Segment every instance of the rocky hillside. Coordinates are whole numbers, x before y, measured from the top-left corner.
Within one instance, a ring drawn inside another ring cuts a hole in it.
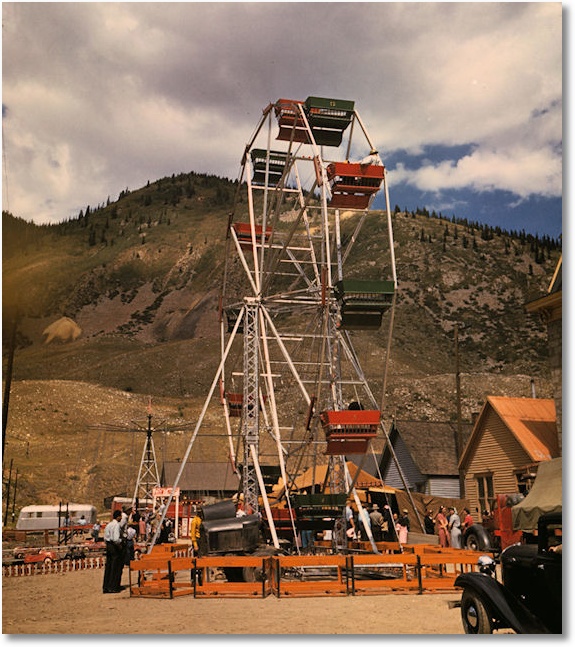
[[[65,457],[67,481],[77,485],[77,499],[125,490],[126,464],[139,463],[139,450],[118,438],[119,456],[99,451],[111,443],[85,431],[90,424],[113,419],[144,418],[148,395],[173,419],[191,421],[207,392],[219,360],[217,309],[227,222],[237,184],[219,178],[191,173],[165,178],[136,191],[123,191],[118,200],[82,210],[78,217],[60,225],[38,227],[3,213],[3,352],[6,357],[14,312],[19,312],[6,457],[22,466],[21,491],[33,500],[49,492],[51,498],[63,497],[68,486],[55,481],[48,470]],[[454,326],[458,324],[463,416],[468,422],[489,394],[531,396],[532,379],[539,396],[551,396],[547,365],[546,334],[540,321],[525,314],[524,303],[546,291],[560,251],[555,241],[490,228],[424,211],[406,213],[396,206],[393,221],[399,287],[386,398],[386,417],[448,421],[455,418]],[[380,212],[370,213],[348,267],[355,276],[368,276],[386,255],[379,241],[386,225]],[[362,356],[363,368],[379,382],[387,332],[382,327]],[[45,344],[44,329],[65,315],[82,329],[76,341]],[[175,441],[166,443],[166,458],[181,456],[183,448]],[[346,219],[343,236],[355,226],[355,215]]]

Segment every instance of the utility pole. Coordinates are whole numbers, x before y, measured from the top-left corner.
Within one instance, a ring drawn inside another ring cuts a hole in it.
[[[455,370],[456,392],[457,422],[457,444],[456,442],[457,459],[459,460],[461,456],[463,448],[462,418],[461,405],[461,391],[460,368],[459,348],[458,339],[459,326],[456,322],[454,329],[455,357]]]
[[[17,494],[18,478],[19,473],[17,468],[16,472],[14,484],[14,488],[13,499],[11,516],[13,521],[15,517],[16,498]]]
[[[9,503],[10,501],[11,480],[12,476],[13,457],[10,461],[9,475],[8,478],[6,495],[5,500],[6,498],[6,505],[4,517],[3,521],[3,525],[6,526],[7,522],[8,513],[10,505]]]
[[[16,342],[16,337],[18,317],[18,313],[15,311],[13,321],[8,356],[5,381],[4,397],[2,411],[2,455],[5,456],[5,450],[6,434],[8,419],[9,404],[11,385],[13,370],[13,364]]]

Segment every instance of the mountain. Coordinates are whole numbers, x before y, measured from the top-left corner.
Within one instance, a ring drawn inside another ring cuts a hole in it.
[[[91,424],[120,420],[128,428],[136,417],[145,421],[147,399],[151,396],[156,413],[186,425],[196,415],[208,391],[219,362],[218,298],[222,279],[227,222],[238,184],[219,177],[190,173],[161,179],[135,191],[124,190],[117,199],[81,211],[77,218],[55,225],[33,225],[3,212],[3,357],[6,364],[14,313],[18,314],[6,456],[14,455],[25,476],[21,478],[21,497],[78,500],[131,489],[139,461],[139,440],[87,432]],[[560,253],[558,241],[489,227],[420,209],[410,213],[396,206],[393,217],[398,293],[385,398],[387,418],[443,421],[456,419],[454,327],[457,323],[463,419],[470,421],[488,395],[531,396],[533,387],[541,397],[551,397],[544,324],[526,313],[523,304],[546,291]],[[351,275],[369,278],[381,272],[386,254],[382,241],[387,225],[381,211],[369,213],[347,269]],[[381,372],[388,330],[386,322],[378,332],[369,334],[370,347],[359,340],[357,347],[365,371],[382,388]],[[75,342],[45,344],[44,330],[62,317],[68,317],[83,330]],[[184,431],[164,442],[163,458],[175,459],[186,451]],[[67,487],[50,479],[50,470],[66,455]],[[348,214],[342,227],[342,236],[352,233],[358,215]],[[102,448],[116,447],[117,453],[101,457]],[[240,201],[236,209],[247,214],[247,205]]]

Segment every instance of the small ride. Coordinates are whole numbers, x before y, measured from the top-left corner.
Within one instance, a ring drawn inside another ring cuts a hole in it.
[[[517,544],[504,549],[500,557],[502,582],[495,580],[496,562],[486,555],[479,557],[480,572],[460,574],[455,581],[455,585],[463,589],[460,606],[464,631],[469,634],[490,634],[497,630],[509,628],[519,634],[562,634],[562,513],[543,514],[538,521],[538,544]]]
[[[23,554],[19,553],[20,559],[23,559],[23,564],[33,564],[42,563],[47,565],[60,560],[59,552],[48,549],[27,549]],[[16,558],[16,551],[15,556]]]

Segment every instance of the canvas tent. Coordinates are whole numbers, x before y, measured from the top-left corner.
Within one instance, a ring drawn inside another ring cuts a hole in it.
[[[543,514],[549,512],[562,512],[562,457],[539,463],[537,475],[533,486],[526,497],[512,508],[513,525],[514,529],[529,532],[536,530],[539,517]]]
[[[409,543],[422,543],[414,540],[418,534],[428,543],[437,543],[430,535],[424,536],[422,524],[427,511],[430,507],[436,513],[440,505],[448,506],[453,505],[460,513],[464,506],[470,507],[469,501],[465,499],[440,497],[416,492],[409,492],[386,485],[378,478],[371,475],[361,470],[355,482],[359,497],[362,502],[371,501],[379,501],[380,506],[387,502],[395,513],[407,508],[411,521],[411,526]],[[313,481],[313,471],[311,468],[295,480],[296,487],[301,490],[311,488]],[[315,475],[315,483],[319,485],[325,481],[327,465],[316,466]],[[347,464],[351,476],[354,477],[359,467],[349,460]]]

